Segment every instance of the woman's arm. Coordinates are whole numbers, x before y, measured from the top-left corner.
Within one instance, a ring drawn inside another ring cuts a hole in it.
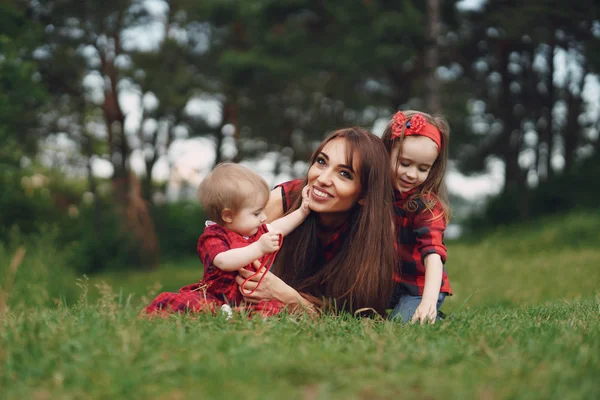
[[[313,304],[302,296],[294,289],[272,273],[268,271],[257,290],[251,295],[246,295],[255,289],[263,273],[258,274],[248,281],[242,290],[241,286],[246,279],[252,276],[255,273],[242,268],[238,271],[239,275],[236,278],[236,283],[240,286],[240,290],[245,297],[245,300],[250,303],[258,303],[262,301],[277,300],[289,306],[298,306],[303,308],[310,312],[315,310]],[[261,265],[254,265],[258,267]]]
[[[264,211],[267,217],[267,224],[277,219],[282,217],[284,214],[283,206],[282,187],[277,187],[271,191],[267,204],[265,207]]]

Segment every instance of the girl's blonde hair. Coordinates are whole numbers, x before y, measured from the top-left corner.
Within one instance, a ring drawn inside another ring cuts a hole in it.
[[[446,223],[450,220],[451,214],[448,198],[447,190],[444,183],[444,179],[447,167],[450,130],[449,124],[443,116],[438,114],[433,116],[419,111],[412,110],[403,111],[407,119],[417,114],[421,114],[426,120],[430,124],[437,128],[440,133],[441,139],[441,145],[438,156],[432,167],[426,180],[421,184],[419,189],[412,195],[407,198],[402,207],[410,212],[414,212],[418,207],[417,199],[425,205],[425,209],[431,211],[438,202],[442,209],[442,214],[435,217],[435,219],[444,218]],[[400,137],[392,138],[392,125],[393,121],[391,121],[386,128],[382,137],[383,142],[388,154],[391,154],[392,149],[395,145],[402,146],[405,136],[405,131],[406,127],[402,125]],[[401,150],[396,160],[391,160],[395,167],[400,161]]]
[[[261,195],[265,205],[269,197],[269,187],[264,179],[249,169],[240,165],[232,163],[220,163],[213,170],[201,183],[197,192],[197,196],[207,217],[218,224],[223,226],[222,211],[227,208],[231,209],[234,214],[238,212],[252,201],[256,201]]]

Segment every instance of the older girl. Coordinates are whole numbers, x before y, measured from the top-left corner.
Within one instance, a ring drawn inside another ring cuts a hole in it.
[[[391,168],[395,185],[395,224],[399,243],[398,247],[401,271],[395,296],[397,303],[390,317],[400,319],[404,322],[434,322],[438,317],[438,311],[447,295],[452,295],[447,273],[444,268],[447,252],[443,240],[443,236],[450,214],[444,182],[448,155],[449,127],[445,119],[440,116],[433,116],[417,111],[398,111],[393,117],[382,138],[391,159]]]

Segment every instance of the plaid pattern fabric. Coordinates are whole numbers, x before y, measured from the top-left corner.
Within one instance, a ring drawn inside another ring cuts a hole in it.
[[[262,225],[257,233],[248,239],[216,224],[206,227],[204,232],[200,237],[197,244],[197,249],[200,259],[205,267],[204,277],[201,281],[181,288],[178,293],[166,292],[160,294],[145,308],[145,312],[152,315],[179,312],[203,312],[216,313],[223,304],[233,305],[237,310],[245,310],[251,313],[258,313],[263,316],[275,315],[285,308],[284,304],[278,301],[265,301],[258,304],[243,304],[243,297],[239,290],[235,279],[238,275],[237,271],[223,271],[211,264],[217,255],[227,250],[244,247],[256,241],[268,230],[266,225]],[[254,271],[253,265],[249,265],[244,268]]]
[[[443,263],[446,261],[447,251],[443,241],[443,236],[446,226],[444,218],[434,218],[441,214],[441,208],[437,202],[431,211],[427,211],[422,198],[418,197],[413,205],[416,211],[408,211],[407,208],[413,210],[407,203],[407,198],[414,193],[416,189],[403,194],[396,190],[394,192],[394,201],[395,223],[398,241],[396,245],[400,260],[400,276],[395,278],[398,283],[395,298],[401,294],[408,294],[416,296],[422,296],[425,282],[425,272],[424,259],[427,255],[435,253],[440,255]],[[440,292],[452,294],[448,276],[444,268],[442,279],[442,283]]]
[[[194,284],[183,287],[177,292],[164,292],[160,294],[144,309],[144,313],[151,316],[165,316],[176,312],[185,313],[209,313],[216,314],[220,311],[220,307],[226,302],[206,292],[206,286],[199,282]],[[249,312],[251,315],[258,314],[264,317],[276,315],[284,309],[286,305],[281,302],[272,300],[273,301],[264,301],[258,304],[243,304],[239,306],[233,307],[233,310]]]
[[[286,213],[293,204],[296,199],[300,196],[303,186],[303,179],[297,179],[291,181],[285,182],[278,185],[274,188],[281,188],[282,194],[283,212]]]
[[[262,225],[256,234],[248,238],[244,237],[237,233],[216,224],[214,224],[205,228],[204,232],[200,237],[197,244],[197,251],[200,259],[205,268],[204,276],[201,282],[208,286],[207,292],[216,297],[226,301],[230,304],[239,304],[243,301],[243,297],[234,279],[238,276],[238,271],[223,271],[213,265],[213,261],[216,256],[221,253],[232,249],[241,248],[257,241],[264,233],[268,232],[266,225]],[[244,267],[251,271],[256,270],[251,264]],[[263,261],[264,256],[258,260]]]

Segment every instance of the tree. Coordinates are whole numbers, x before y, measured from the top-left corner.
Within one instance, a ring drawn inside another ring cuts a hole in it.
[[[518,199],[518,215],[524,218],[529,215],[529,193],[533,182],[553,181],[557,171],[553,168],[552,159],[560,153],[565,161],[565,171],[572,168],[586,128],[581,123],[585,105],[581,96],[584,80],[589,70],[587,43],[594,42],[592,27],[598,16],[585,0],[572,3],[559,2],[529,3],[511,1],[507,2],[488,2],[481,10],[466,14],[461,30],[463,45],[455,55],[465,70],[471,93],[482,105],[472,118],[477,123],[472,126],[485,126],[470,146],[463,147],[462,166],[467,170],[481,170],[485,160],[494,155],[504,162],[505,170],[504,195]],[[557,62],[556,55],[559,50],[568,53],[572,68],[577,64],[578,73],[569,74],[565,83],[557,82],[555,66]],[[566,112],[559,113],[562,103]]]
[[[40,123],[39,116],[40,111],[46,106],[48,99],[46,89],[40,80],[37,66],[33,58],[33,51],[41,43],[42,37],[41,27],[27,17],[26,10],[15,2],[8,1],[0,4],[0,141],[2,145],[0,149],[0,162],[4,169],[9,165],[17,168],[22,157],[34,155],[37,149],[38,140],[42,137],[43,133],[39,128]]]
[[[131,150],[125,130],[125,115],[118,99],[124,76],[121,65],[129,63],[129,56],[122,45],[124,31],[135,26],[141,16],[145,15],[143,1],[127,0],[114,0],[101,2],[89,1],[68,1],[44,0],[29,3],[32,15],[45,27],[45,45],[38,50],[44,55],[42,62],[46,67],[44,75],[45,82],[65,108],[61,114],[73,113],[71,128],[79,127],[70,131],[76,141],[80,137],[84,142],[92,139],[85,120],[89,116],[102,115],[108,157],[114,169],[112,179],[114,199],[123,217],[125,231],[131,232],[139,243],[140,255],[145,265],[155,265],[158,255],[158,244],[146,203],[141,201],[136,178],[130,171],[129,161]],[[95,98],[87,98],[84,80],[89,77],[97,77],[101,82],[100,95]],[[87,143],[85,148],[89,151],[94,147]],[[77,63],[71,64],[74,59]]]

